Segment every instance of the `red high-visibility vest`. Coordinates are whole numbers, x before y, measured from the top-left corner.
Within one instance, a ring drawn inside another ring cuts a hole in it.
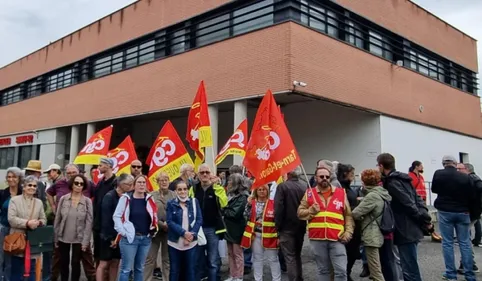
[[[274,200],[268,200],[265,205],[263,213],[262,232],[261,234],[263,247],[267,249],[278,249],[278,235],[277,230],[275,226],[274,207]],[[241,247],[248,249],[251,245],[255,228],[256,220],[256,200],[253,199],[251,204],[252,204],[251,216],[246,226],[241,243]]]
[[[320,211],[308,222],[308,229],[309,239],[316,240],[323,240],[338,241],[340,237],[344,232],[345,218],[344,220],[345,197],[345,192],[343,188],[336,188],[328,202],[323,204],[315,186],[314,188],[308,189],[306,193],[307,202],[309,206],[313,205],[316,201],[320,207]]]

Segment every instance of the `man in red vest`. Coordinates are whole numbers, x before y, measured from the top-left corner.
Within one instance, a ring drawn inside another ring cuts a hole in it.
[[[334,271],[334,281],[346,281],[347,277],[346,266],[347,262],[346,249],[343,243],[347,243],[351,239],[354,229],[354,222],[351,214],[351,210],[344,189],[333,187],[330,183],[331,171],[324,167],[318,167],[315,172],[315,180],[317,184],[315,187],[307,189],[305,196],[304,196],[298,209],[298,217],[302,220],[308,220],[308,232],[311,246],[315,255],[315,259],[318,269],[318,280],[330,280],[331,267]]]

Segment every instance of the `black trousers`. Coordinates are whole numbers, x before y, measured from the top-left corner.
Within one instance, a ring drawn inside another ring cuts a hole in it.
[[[71,281],[79,281],[81,274],[81,255],[82,257],[81,243],[75,244],[64,243],[59,241],[58,245],[59,249],[60,257],[60,271],[61,281],[69,281],[69,276]],[[72,268],[72,272],[70,274],[70,267]]]
[[[379,248],[380,257],[380,261],[382,269],[382,273],[384,277],[385,281],[393,281],[397,280],[395,272],[395,257],[393,251],[393,240],[389,239],[384,239],[384,243],[380,249]]]
[[[356,228],[353,236],[351,240],[345,245],[346,249],[347,259],[347,276],[350,276],[353,266],[357,260],[361,258],[360,248],[361,244],[361,236],[359,231],[360,230]]]

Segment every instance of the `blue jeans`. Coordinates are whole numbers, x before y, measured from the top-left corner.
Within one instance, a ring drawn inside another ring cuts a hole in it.
[[[190,281],[200,280],[196,278],[196,271],[195,267],[197,256],[198,251],[198,247],[196,245],[195,247],[185,251],[181,251],[174,248],[168,245],[169,258],[170,262],[170,270],[169,281],[180,281],[181,269],[184,269],[183,279],[181,280]]]
[[[419,267],[418,262],[418,257],[417,250],[418,242],[409,243],[400,245],[398,247],[403,274],[403,276],[405,281],[422,281]]]
[[[130,273],[132,268],[134,269],[134,281],[143,281],[144,265],[145,267],[146,260],[151,244],[151,238],[146,236],[136,235],[132,244],[128,242],[127,238],[123,237],[119,243],[122,260],[121,261],[121,266],[120,273],[118,281],[128,281]]]
[[[251,248],[248,248],[243,250],[244,258],[244,266],[250,268],[251,270],[252,264],[252,252]]]
[[[368,263],[365,251],[365,248],[362,246],[364,245],[360,246],[360,253],[363,266],[368,266]]]
[[[5,236],[9,234],[10,228],[2,225],[0,225],[0,279],[3,275],[3,280],[6,281],[10,281],[11,267],[11,257],[8,253],[4,253],[3,247],[4,241]]]
[[[198,258],[196,264],[196,269],[197,279],[202,279],[202,272],[206,267],[206,250],[207,252],[207,257],[208,281],[216,281],[220,278],[218,278],[220,268],[219,261],[220,260],[218,248],[219,246],[219,237],[215,232],[215,228],[203,228],[207,241],[207,245],[198,247]]]
[[[445,277],[452,280],[457,279],[457,274],[454,257],[454,228],[455,230],[459,245],[462,258],[462,263],[464,270],[465,279],[468,281],[472,281],[476,280],[473,270],[473,260],[470,233],[470,218],[469,214],[438,211],[439,219],[439,227],[442,237],[442,247],[445,265],[446,269],[445,273]]]
[[[25,281],[24,277],[25,267],[24,257],[12,256],[11,259],[11,276],[10,280],[13,281]],[[30,274],[29,278],[26,280],[31,281],[35,281],[36,279],[35,268],[36,262],[35,258],[31,260]]]

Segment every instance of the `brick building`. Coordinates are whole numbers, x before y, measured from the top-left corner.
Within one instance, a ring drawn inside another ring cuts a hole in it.
[[[39,158],[46,165],[54,162],[64,164],[74,157],[90,135],[109,124],[114,124],[113,148],[129,133],[133,138],[142,161],[164,121],[170,118],[181,136],[185,136],[187,109],[191,103],[200,80],[206,81],[216,152],[245,117],[251,123],[262,95],[270,87],[280,105],[306,168],[311,170],[316,160],[324,158],[353,164],[359,170],[374,167],[377,153],[390,152],[397,156],[398,168],[403,171],[416,159],[424,162],[429,179],[434,170],[440,167],[441,156],[450,154],[472,163],[482,172],[482,120],[476,80],[477,66],[476,41],[408,0],[369,0],[363,1],[341,0],[266,0],[260,1],[194,0],[140,0],[0,69],[0,170],[12,165],[25,166],[28,159]],[[227,167],[234,161],[228,158],[220,167]]]

